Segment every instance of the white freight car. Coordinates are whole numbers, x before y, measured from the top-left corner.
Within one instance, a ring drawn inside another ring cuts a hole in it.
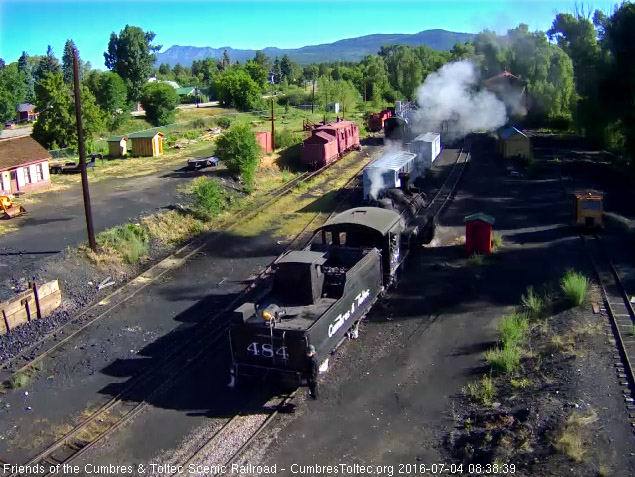
[[[417,155],[416,164],[416,169],[424,171],[418,173],[422,176],[424,172],[432,166],[432,164],[439,155],[441,151],[441,136],[437,133],[430,132],[417,136],[410,145],[410,150]]]
[[[416,154],[404,151],[392,151],[383,155],[375,161],[364,168],[363,173],[363,194],[366,201],[379,199],[387,189],[401,187],[400,173],[410,173],[410,180],[413,181],[418,177],[415,166]]]

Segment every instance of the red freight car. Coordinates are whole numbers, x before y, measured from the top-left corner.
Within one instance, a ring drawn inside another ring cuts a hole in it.
[[[383,130],[384,125],[384,121],[393,115],[389,109],[385,109],[378,113],[372,113],[368,120],[368,127],[369,131],[374,132],[378,132]]]
[[[338,120],[338,121],[319,126],[312,131],[312,135],[303,142],[301,150],[302,163],[313,168],[320,168],[333,162],[346,153],[351,150],[360,148],[359,135],[359,129],[353,121]]]

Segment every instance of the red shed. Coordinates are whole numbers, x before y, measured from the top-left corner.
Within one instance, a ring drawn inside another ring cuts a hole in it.
[[[495,219],[487,214],[481,213],[477,213],[465,217],[464,222],[466,225],[466,250],[468,255],[477,254],[485,255],[486,254],[491,254],[492,246],[492,229]]]
[[[263,131],[255,133],[256,140],[263,150],[265,154],[272,152],[272,146],[271,135],[270,131]]]

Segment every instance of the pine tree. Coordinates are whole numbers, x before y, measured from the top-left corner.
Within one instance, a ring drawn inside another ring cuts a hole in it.
[[[49,44],[48,46],[46,55],[41,59],[38,69],[37,74],[38,79],[40,80],[48,73],[52,73],[60,71],[60,65],[58,59],[54,55],[52,48]]]
[[[76,47],[74,41],[69,39],[65,42],[64,51],[62,59],[62,66],[64,82],[70,85],[73,81],[73,71],[74,55],[74,51]]]

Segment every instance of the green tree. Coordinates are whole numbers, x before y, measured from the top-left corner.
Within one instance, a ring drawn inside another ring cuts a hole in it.
[[[457,42],[450,51],[451,61],[457,61],[471,58],[475,56],[475,52],[474,45],[470,42],[466,42],[462,44]]]
[[[388,47],[382,46],[380,53],[386,63],[389,82],[393,89],[397,91],[406,98],[411,99],[413,98],[415,88],[421,84],[423,79],[423,68],[421,62],[410,47],[402,45],[393,45]]]
[[[264,90],[266,86],[268,77],[267,72],[262,66],[262,65],[254,60],[248,60],[245,65],[245,69],[251,78],[260,88]]]
[[[126,25],[119,35],[111,33],[107,51],[104,55],[106,67],[115,72],[125,81],[128,89],[128,98],[131,102],[139,99],[143,87],[153,70],[153,65],[156,58],[154,52],[160,50],[161,46],[151,44],[155,37],[154,32],[145,32],[139,27]]]
[[[238,65],[234,65],[229,69],[219,74],[216,78],[214,84],[214,91],[217,98],[220,103],[226,106],[232,106],[240,110],[247,111],[257,109],[262,106],[262,91],[260,86],[253,80],[242,66]]]
[[[54,72],[46,73],[36,86],[36,107],[41,112],[33,128],[33,137],[46,148],[50,148],[55,144],[61,147],[77,148],[77,130],[75,114],[75,108],[72,90],[64,82],[62,72]],[[94,97],[88,88],[82,85],[80,89],[82,104],[82,117],[83,131],[87,148],[91,149],[93,134],[104,129],[104,113],[97,105]]]
[[[63,76],[65,83],[69,84],[73,83],[74,59],[74,50],[76,46],[73,40],[69,39],[65,42],[63,57],[62,55],[62,66]]]
[[[176,105],[179,103],[179,98],[174,88],[168,84],[157,82],[146,83],[141,92],[140,100],[143,107],[146,112],[147,119],[154,125],[159,126],[169,124],[174,121]]]
[[[61,68],[58,59],[54,55],[51,45],[48,45],[47,52],[45,56],[41,58],[38,68],[37,73],[37,78],[40,79],[47,73],[54,73],[60,71]]]
[[[169,75],[171,72],[170,66],[167,64],[163,63],[159,66],[158,70],[158,74],[159,73],[162,75]]]
[[[6,66],[6,63],[4,59],[0,58],[0,71],[4,70]]]
[[[218,64],[218,70],[223,71],[229,68],[231,64],[231,61],[228,53],[225,49],[221,58]]]
[[[29,61],[29,56],[26,51],[23,51],[18,61],[17,67],[19,71],[23,73],[26,87],[25,94],[25,100],[31,103],[35,103],[35,70],[32,65],[31,61]]]
[[[179,63],[177,63],[173,68],[173,72],[175,77],[179,77],[178,76],[183,74],[184,73],[184,69],[182,65]]]
[[[26,94],[26,86],[24,78],[24,73],[18,69],[17,63],[12,63],[0,71],[0,121],[5,121],[15,119],[16,115],[16,105],[25,100]]]
[[[608,76],[601,89],[604,93],[603,97],[609,106],[613,120],[617,120],[625,140],[625,151],[635,167],[635,58],[633,52],[633,45],[635,45],[635,4],[628,2],[623,2],[610,19],[604,20],[605,30],[605,38],[606,47],[610,54],[610,60]]]
[[[263,51],[256,51],[255,57],[254,57],[253,61],[260,65],[265,71],[267,73],[271,65],[271,61]]]
[[[309,81],[313,81],[317,79],[318,75],[318,69],[316,65],[312,64],[305,67],[304,66],[303,72],[302,74],[305,80]]]
[[[276,57],[273,63],[272,67],[272,71],[274,75],[274,81],[277,85],[278,84],[282,82],[281,63],[278,57]]]
[[[383,58],[377,55],[368,55],[362,59],[361,64],[363,75],[363,83],[360,93],[366,96],[366,99],[375,103],[380,103],[384,95],[390,88],[387,72],[386,65]]]
[[[98,105],[108,116],[108,127],[111,131],[116,129],[128,117],[129,107],[127,101],[127,90],[126,85],[122,78],[117,74],[113,72],[92,72],[87,78],[85,84],[90,89],[94,96]]]
[[[226,165],[229,171],[236,174],[239,174],[245,183],[247,190],[252,191],[261,152],[261,148],[257,143],[253,132],[248,124],[240,124],[234,123],[230,129],[217,139],[216,148],[216,154]]]
[[[282,58],[280,62],[280,67],[281,81],[285,80],[290,83],[294,81],[293,70],[293,63],[289,56],[286,53]]]

